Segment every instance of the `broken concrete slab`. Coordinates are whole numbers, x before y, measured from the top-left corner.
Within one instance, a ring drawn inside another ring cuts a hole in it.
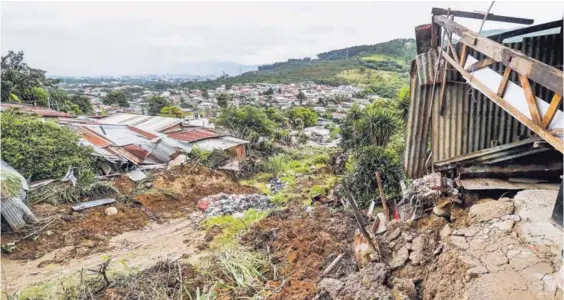
[[[394,253],[392,261],[390,263],[390,268],[395,269],[404,266],[407,261],[409,257],[409,250],[404,246]]]
[[[487,200],[476,204],[470,207],[469,214],[470,218],[478,222],[487,222],[495,218],[499,218],[505,215],[513,214],[514,207],[513,203],[506,201]]]

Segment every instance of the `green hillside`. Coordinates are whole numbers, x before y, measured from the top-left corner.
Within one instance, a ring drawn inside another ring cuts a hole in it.
[[[374,92],[383,97],[392,97],[400,87],[408,82],[409,63],[415,56],[415,41],[411,39],[398,39],[387,42],[373,45],[366,45],[334,50],[318,54],[319,59],[290,59],[285,62],[278,62],[273,64],[259,66],[259,70],[247,72],[238,76],[200,82],[192,82],[186,83],[186,87],[205,89],[214,88],[223,84],[238,84],[263,82],[268,83],[293,83],[303,81],[313,81],[320,84],[336,85],[347,84],[354,84]]]

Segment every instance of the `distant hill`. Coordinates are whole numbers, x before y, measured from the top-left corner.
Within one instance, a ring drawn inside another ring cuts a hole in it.
[[[334,50],[318,54],[316,59],[309,58],[291,59],[285,62],[279,62],[272,64],[258,66],[258,71],[250,71],[234,77],[221,78],[202,82],[192,82],[186,83],[186,87],[205,89],[214,88],[223,84],[238,84],[263,82],[274,83],[293,83],[303,81],[313,81],[317,83],[331,85],[354,84],[373,91],[383,97],[392,97],[400,87],[408,82],[409,63],[416,55],[415,39],[396,39],[388,42],[371,45],[356,46],[342,49]]]

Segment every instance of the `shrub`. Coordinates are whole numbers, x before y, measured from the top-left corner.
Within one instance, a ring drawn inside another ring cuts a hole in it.
[[[384,190],[387,199],[391,199],[400,195],[400,182],[403,178],[403,171],[398,153],[393,150],[378,146],[368,146],[361,149],[350,158],[351,162],[347,164],[347,174],[345,175],[344,182],[348,192],[352,193],[357,202],[361,206],[365,207],[373,200],[377,200],[379,195],[375,175],[376,171],[380,172]]]
[[[1,113],[1,142],[2,158],[18,171],[25,177],[33,181],[37,180],[62,177],[71,167],[91,168],[91,148],[79,145],[79,138],[69,129],[50,122],[43,122],[38,115],[21,113],[14,110],[9,110]]]

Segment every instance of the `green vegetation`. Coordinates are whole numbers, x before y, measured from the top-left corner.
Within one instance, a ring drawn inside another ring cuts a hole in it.
[[[238,241],[237,240],[237,235],[250,226],[268,216],[269,212],[267,211],[258,211],[251,209],[249,209],[242,214],[244,215],[238,218],[231,215],[215,216],[206,218],[201,225],[207,230],[210,230],[215,227],[219,227],[221,230],[221,234],[215,237],[212,244],[212,247],[218,247]]]
[[[11,198],[16,196],[20,193],[22,186],[22,182],[19,176],[15,173],[11,172],[5,168],[0,168],[0,194],[2,198]]]
[[[170,104],[168,100],[163,97],[159,96],[152,96],[152,97],[148,99],[148,103],[149,109],[148,114],[153,116],[157,116],[161,111],[164,107],[170,106]]]
[[[299,120],[302,122],[304,127],[309,127],[313,126],[317,124],[318,116],[312,109],[301,106],[297,106],[290,109],[287,113],[288,117],[290,121],[294,126],[298,126]]]
[[[106,105],[117,105],[123,107],[129,107],[129,98],[127,94],[123,91],[119,90],[115,90],[110,92],[107,96],[103,98],[103,103]]]
[[[231,100],[231,95],[226,93],[219,93],[216,97],[218,105],[219,106],[222,108],[226,108]]]
[[[51,178],[60,178],[68,171],[69,167],[77,167],[86,168],[91,165],[91,148],[79,145],[77,135],[69,129],[50,122],[43,122],[39,116],[30,114],[22,113],[12,110],[1,113],[1,127],[2,131],[1,142],[2,158],[18,171],[25,177],[33,181]]]
[[[183,117],[183,113],[181,109],[179,107],[173,106],[166,106],[162,108],[159,114],[159,116],[166,117],[177,118],[181,118]]]

